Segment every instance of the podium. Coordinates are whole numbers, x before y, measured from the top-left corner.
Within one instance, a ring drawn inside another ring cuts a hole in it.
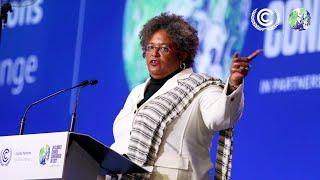
[[[57,132],[55,133],[34,134],[26,135],[6,136],[0,137],[0,175],[1,179],[8,179],[12,180],[19,179],[44,179],[83,180],[95,180],[99,174],[102,175],[107,175],[133,173],[147,173],[148,171],[134,163],[125,157],[112,150],[90,136],[76,133],[62,132]]]

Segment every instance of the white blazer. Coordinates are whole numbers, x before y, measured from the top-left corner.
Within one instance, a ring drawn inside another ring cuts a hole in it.
[[[209,171],[213,166],[210,158],[211,142],[213,137],[214,131],[218,131],[224,129],[232,127],[240,117],[243,109],[243,83],[231,94],[227,96],[227,86],[223,89],[218,86],[210,86],[205,88],[199,92],[188,107],[178,119],[169,124],[162,139],[162,142],[159,148],[158,157],[153,167],[151,167],[152,173],[152,179],[179,179],[183,180],[194,179],[209,179]],[[115,141],[112,145],[111,148],[121,154],[127,153],[132,125],[135,114],[137,112],[152,99],[168,91],[178,85],[177,80],[189,77],[193,71],[189,68],[182,71],[170,79],[151,97],[144,104],[137,108],[137,104],[144,98],[144,92],[149,82],[149,78],[145,83],[139,85],[132,90],[127,99],[123,108],[115,119],[113,126],[113,132]]]

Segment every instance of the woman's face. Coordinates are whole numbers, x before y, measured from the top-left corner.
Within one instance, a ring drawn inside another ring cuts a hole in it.
[[[151,38],[149,42],[145,48],[146,62],[148,70],[151,76],[155,79],[161,79],[172,73],[178,69],[180,65],[180,61],[179,61],[177,56],[178,52],[175,47],[174,43],[165,30],[159,30],[154,33]]]

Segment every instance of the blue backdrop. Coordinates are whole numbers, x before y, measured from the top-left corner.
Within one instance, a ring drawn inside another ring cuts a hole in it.
[[[245,82],[246,105],[240,123],[236,126],[232,175],[233,179],[319,179],[318,166],[320,159],[319,123],[320,61],[320,2],[316,0],[258,1],[260,0],[198,1],[184,0],[151,2],[147,1],[107,1],[89,0],[68,1],[38,0],[31,6],[14,8],[14,13],[10,13],[7,27],[3,30],[0,48],[0,136],[18,134],[20,121],[25,109],[30,103],[59,89],[69,87],[84,79],[99,79],[99,85],[82,89],[76,128],[77,132],[88,134],[109,146],[113,142],[112,125],[115,117],[121,108],[131,88],[145,78],[147,74],[137,43],[137,31],[147,19],[163,11],[168,11],[185,15],[190,22],[199,29],[205,27],[205,36],[200,33],[201,45],[195,69],[217,75],[224,79],[227,77],[227,68],[230,63],[230,55],[237,51],[244,56],[261,47],[265,51],[252,62],[252,68]],[[32,108],[27,118],[25,133],[37,133],[69,130],[74,93],[68,92]],[[252,24],[251,14],[255,8],[260,9],[264,8],[277,9],[281,15],[278,27],[271,31],[259,31]],[[288,19],[291,10],[300,7],[305,7],[310,13],[312,18],[310,29],[301,32],[290,29]],[[205,58],[208,46],[210,55],[209,64],[202,64],[201,58]]]

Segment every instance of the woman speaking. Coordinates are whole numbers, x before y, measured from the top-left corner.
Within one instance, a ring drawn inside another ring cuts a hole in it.
[[[144,83],[137,86],[130,93],[123,108],[114,121],[113,130],[115,141],[110,148],[121,154],[126,154],[131,160],[139,165],[150,169],[151,173],[145,177],[152,179],[209,179],[209,171],[212,167],[210,156],[211,144],[214,132],[233,127],[241,115],[243,108],[243,79],[248,73],[250,67],[249,62],[259,54],[260,50],[256,51],[248,57],[239,57],[235,52],[230,69],[230,75],[225,85],[221,80],[209,76],[193,72],[192,67],[199,43],[197,31],[180,16],[173,14],[164,13],[149,20],[143,27],[139,35],[142,51],[150,76]]]

